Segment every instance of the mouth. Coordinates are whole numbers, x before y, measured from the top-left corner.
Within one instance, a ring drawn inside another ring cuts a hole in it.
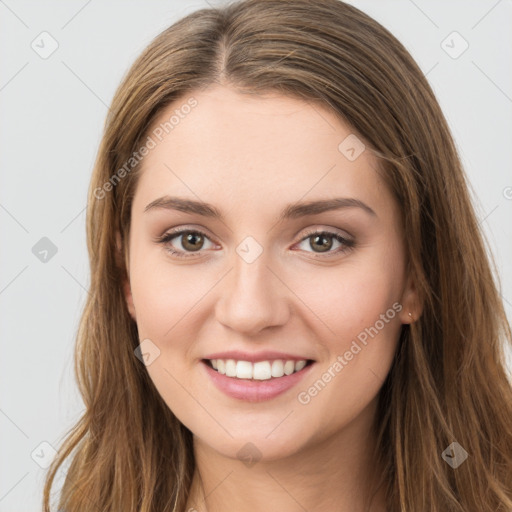
[[[227,359],[204,359],[201,361],[211,369],[219,374],[233,379],[251,381],[271,381],[295,374],[312,365],[315,361],[308,359],[296,360],[276,359],[253,362],[243,360]]]

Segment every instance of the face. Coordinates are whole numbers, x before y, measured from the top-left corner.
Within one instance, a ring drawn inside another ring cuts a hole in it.
[[[248,96],[220,86],[191,94],[161,112],[156,128],[192,97],[198,102],[145,156],[132,207],[129,241],[129,283],[125,283],[126,300],[148,354],[147,372],[170,409],[202,444],[233,459],[248,441],[268,460],[289,456],[339,434],[374,407],[379,390],[391,366],[402,323],[410,322],[409,312],[414,313],[414,293],[406,272],[399,209],[378,173],[376,159],[331,111],[280,95]]]

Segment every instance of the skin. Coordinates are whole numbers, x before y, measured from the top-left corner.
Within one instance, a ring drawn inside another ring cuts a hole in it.
[[[377,161],[368,149],[352,162],[337,147],[353,131],[328,109],[278,94],[251,97],[226,86],[215,85],[177,101],[163,111],[154,126],[166,120],[192,95],[199,103],[145,158],[134,198],[129,240],[129,280],[124,285],[129,312],[137,323],[141,341],[148,337],[161,353],[146,369],[169,408],[193,434],[197,468],[187,509],[213,512],[252,511],[282,510],[286,512],[332,510],[362,512],[375,463],[370,454],[375,442],[371,432],[379,391],[393,361],[401,326],[420,315],[413,279],[407,275],[400,210],[377,170]],[[278,350],[316,360],[310,374],[292,389],[271,400],[253,403],[229,397],[213,386],[200,361],[213,352],[235,349],[251,352]],[[307,405],[298,402],[297,393],[308,390],[365,329],[374,324],[395,302],[404,306]],[[374,210],[374,216],[355,206],[278,222],[280,211],[288,204],[337,197],[358,198]],[[172,210],[144,210],[149,203],[166,194],[211,203],[223,213],[224,221]],[[206,236],[200,251],[191,251],[179,234],[167,246],[193,255],[187,258],[174,257],[156,238],[177,227],[201,230]],[[330,252],[321,252],[313,237],[305,238],[307,229],[327,230],[355,240],[355,246],[338,253],[344,247],[332,237]],[[250,235],[264,250],[250,265],[235,250]],[[236,455],[248,441],[257,447],[262,459],[249,468]],[[374,500],[371,511],[385,510],[381,493]]]

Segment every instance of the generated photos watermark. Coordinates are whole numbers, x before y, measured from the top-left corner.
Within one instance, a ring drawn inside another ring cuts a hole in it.
[[[299,403],[303,405],[309,404],[313,398],[317,396],[349,363],[368,344],[369,338],[373,339],[403,308],[400,303],[396,302],[385,313],[380,315],[379,319],[371,326],[366,328],[358,334],[351,344],[349,349],[341,355],[338,355],[336,359],[314,384],[304,391],[301,391],[297,396]]]
[[[104,198],[107,192],[112,191],[115,186],[141,162],[143,158],[163,140],[166,135],[176,128],[180,123],[192,110],[198,103],[194,97],[190,97],[187,102],[176,108],[168,120],[158,125],[147,138],[144,144],[128,158],[124,165],[117,170],[101,187],[97,187],[93,193],[96,199],[100,200]]]

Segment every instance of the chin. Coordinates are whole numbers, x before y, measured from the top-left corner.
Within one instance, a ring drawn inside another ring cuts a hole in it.
[[[239,460],[249,466],[256,462],[269,462],[286,458],[297,454],[305,445],[306,441],[303,428],[295,434],[288,428],[283,428],[279,435],[273,433],[268,435],[272,429],[264,429],[254,428],[253,432],[246,429],[238,435],[235,431],[230,431],[234,438],[226,436],[219,438],[200,437],[196,436],[196,440],[225,457]]]

